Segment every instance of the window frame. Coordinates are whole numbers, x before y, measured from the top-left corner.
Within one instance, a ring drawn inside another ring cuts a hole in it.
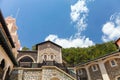
[[[110,60],[109,62],[112,68],[113,67],[114,67],[118,65],[115,59]],[[113,63],[114,61],[114,65]]]
[[[98,67],[97,64],[91,66],[93,72],[98,71]]]

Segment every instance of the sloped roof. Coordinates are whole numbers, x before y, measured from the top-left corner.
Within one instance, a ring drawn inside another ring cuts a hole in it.
[[[48,40],[48,41],[43,42],[36,44],[36,50],[38,46],[38,45],[47,44],[45,43],[50,43],[57,46],[58,47],[63,48],[61,46],[53,42]]]

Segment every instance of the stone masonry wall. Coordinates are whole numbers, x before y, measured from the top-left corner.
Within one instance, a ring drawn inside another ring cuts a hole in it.
[[[91,79],[92,80],[97,80],[98,79],[103,80],[102,77],[98,64],[96,64],[98,69],[97,71],[93,71],[92,68],[92,66],[89,67],[89,71]]]
[[[87,74],[85,68],[81,68],[76,71],[77,73],[77,80],[87,80]],[[80,70],[82,70],[81,74],[80,71]]]
[[[11,74],[10,76],[10,80],[42,80],[42,73],[41,69],[14,69]]]
[[[117,66],[111,67],[110,63],[108,62],[110,61],[105,62],[105,66],[108,74],[110,78],[110,80],[115,80],[115,77],[120,75],[120,59],[118,58],[116,58],[115,61],[117,62]]]
[[[58,70],[54,68],[44,68],[42,71],[42,80],[51,80],[52,78],[56,78],[60,80],[75,80],[69,77],[69,76]]]

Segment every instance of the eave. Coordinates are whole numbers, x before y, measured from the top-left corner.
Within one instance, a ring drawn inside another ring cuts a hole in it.
[[[4,34],[3,33],[2,28],[0,28],[0,43],[5,51],[6,53],[9,57],[13,64],[17,66],[18,64],[14,56],[12,50],[12,46],[11,48]]]

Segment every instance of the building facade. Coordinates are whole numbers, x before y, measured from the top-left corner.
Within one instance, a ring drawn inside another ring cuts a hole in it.
[[[0,80],[8,80],[14,66],[18,64],[17,63],[15,56],[16,53],[13,52],[13,49],[15,49],[15,45],[14,44],[11,36],[8,29],[5,21],[1,12],[0,10]]]
[[[2,14],[0,10],[0,80],[120,80],[120,37],[115,43],[119,50],[100,57],[96,59],[82,64],[78,64],[77,66],[70,68],[67,67],[63,61],[62,57],[62,53],[61,51],[62,47],[50,41],[46,41],[38,44],[36,46],[36,50],[34,51],[21,51],[19,50],[21,46],[20,47],[20,42],[18,38],[17,31],[16,21],[14,18],[10,17],[7,17],[4,21],[4,19]]]
[[[17,56],[17,60],[19,64],[19,67],[14,67],[14,71],[13,69],[11,76],[11,80],[76,80],[75,74],[66,67],[62,61],[62,53],[61,51],[62,47],[50,41],[45,41],[47,42],[43,42],[36,45],[36,50],[34,51],[18,51],[19,53]]]
[[[99,58],[88,62],[83,64],[80,64],[77,66],[76,67],[77,80],[120,80],[120,52],[119,50],[114,52],[113,52],[103,56]],[[119,48],[120,45],[120,39],[119,39],[115,42]]]

